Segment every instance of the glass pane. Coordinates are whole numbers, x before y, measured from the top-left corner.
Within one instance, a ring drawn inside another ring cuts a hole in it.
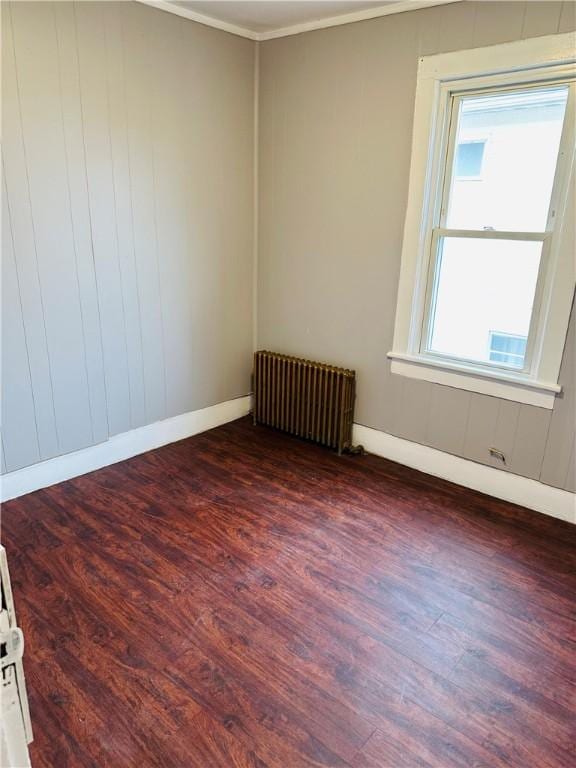
[[[527,337],[523,336],[505,334],[496,332],[490,332],[490,361],[509,364],[522,367],[527,345]]]
[[[508,231],[545,231],[569,87],[563,86],[464,97],[460,100],[453,174],[446,226],[453,229],[490,229]]]
[[[479,178],[482,170],[485,142],[483,141],[463,142],[459,144],[456,151],[455,168],[455,175],[456,179],[469,178]]]
[[[515,368],[524,368],[524,360],[542,248],[542,242],[462,238],[441,238],[432,309],[430,351],[473,361]]]

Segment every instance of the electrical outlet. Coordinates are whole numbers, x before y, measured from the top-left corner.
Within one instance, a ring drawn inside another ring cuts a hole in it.
[[[490,457],[491,456],[496,459],[503,464],[506,465],[506,458],[504,453],[498,449],[493,447],[492,446],[489,450]]]

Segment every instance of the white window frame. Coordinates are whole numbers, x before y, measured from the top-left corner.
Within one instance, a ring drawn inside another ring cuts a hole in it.
[[[545,84],[555,81],[573,81],[576,76],[576,58],[573,34],[559,34],[487,47],[420,58],[418,70],[408,201],[405,222],[393,348],[389,354],[392,373],[447,385],[551,409],[560,390],[558,379],[575,285],[574,245],[575,215],[574,175],[576,132],[576,84],[571,82],[546,234],[495,233],[506,239],[536,239],[544,242],[530,335],[529,366],[523,371],[448,358],[422,351],[427,303],[430,293],[433,238],[441,234],[442,186],[448,151],[448,122],[454,95],[489,88]],[[473,237],[482,237],[482,231],[474,231]],[[491,230],[485,236],[493,238],[496,234]]]

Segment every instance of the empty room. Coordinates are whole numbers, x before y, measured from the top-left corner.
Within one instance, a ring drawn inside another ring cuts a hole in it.
[[[14,768],[576,768],[576,3],[545,0],[203,0],[1,0],[2,124],[0,767]]]

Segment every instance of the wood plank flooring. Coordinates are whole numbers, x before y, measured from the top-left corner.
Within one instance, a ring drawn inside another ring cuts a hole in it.
[[[343,457],[242,420],[3,505],[3,539],[8,552],[19,619],[27,640],[25,662],[35,735],[32,754],[34,767],[311,768],[569,768],[575,766],[576,646],[576,529],[568,524],[477,494],[376,457]]]

